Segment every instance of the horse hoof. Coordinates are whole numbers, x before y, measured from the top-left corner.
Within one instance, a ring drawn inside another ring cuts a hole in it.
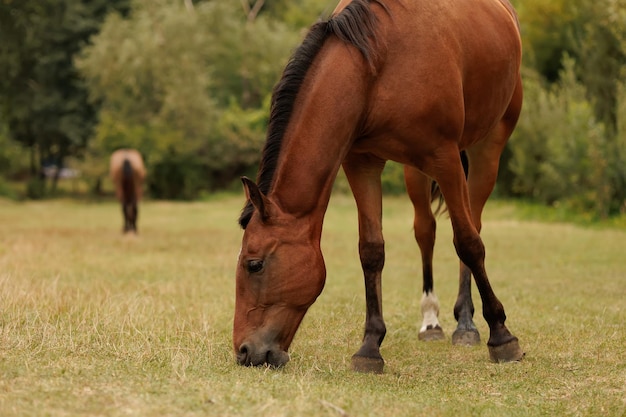
[[[510,340],[511,341],[499,346],[488,346],[490,358],[492,362],[500,363],[509,362],[519,361],[523,358],[525,354],[520,347],[517,339]]]
[[[452,336],[452,345],[470,346],[474,346],[480,344],[480,336],[478,330],[474,329],[469,330],[461,329],[457,328],[454,332]]]
[[[355,372],[363,373],[367,373],[382,374],[384,366],[384,360],[381,358],[374,358],[354,355],[352,358],[352,367]]]
[[[422,341],[436,341],[446,339],[442,328],[437,326],[433,328],[429,328],[423,331],[419,332],[418,339]]]

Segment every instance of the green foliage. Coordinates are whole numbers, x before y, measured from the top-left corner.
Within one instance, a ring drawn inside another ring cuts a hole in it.
[[[220,119],[216,122],[214,135],[210,144],[211,152],[211,160],[207,162],[211,169],[215,171],[225,171],[229,168],[243,169],[257,164],[263,144],[264,135],[267,127],[267,115],[269,114],[270,96],[267,96],[260,107],[244,109],[238,103],[233,100],[228,107],[223,108]]]
[[[521,24],[524,58],[525,64],[534,68],[550,81],[556,81],[562,67],[561,62],[563,56],[566,52],[571,55],[575,53],[577,36],[582,30],[584,15],[580,14],[581,4],[589,0],[577,0],[573,1],[563,0],[525,0],[516,2],[516,6]]]
[[[600,0],[550,1],[530,0],[517,3],[522,28],[525,68],[523,75],[525,91],[525,101],[522,116],[509,148],[503,156],[502,174],[498,189],[504,194],[518,195],[552,205],[559,204],[600,217],[624,212],[626,200],[624,166],[626,155],[623,149],[626,138],[623,128],[623,91],[621,87],[626,79],[626,0]]]
[[[406,193],[406,186],[404,180],[404,170],[403,165],[389,160],[386,164],[381,177],[382,188],[384,193],[394,195]]]
[[[0,197],[5,198],[7,198],[13,200],[17,200],[18,198],[18,194],[16,191],[4,178],[0,177]]]
[[[613,139],[608,145],[608,152],[611,157],[608,162],[607,167],[610,190],[610,212],[615,213],[626,214],[626,77],[617,87],[616,133]]]
[[[209,91],[212,97],[215,97],[220,106],[229,106],[233,98],[244,108],[260,107],[278,79],[288,57],[300,39],[300,33],[289,28],[280,20],[262,14],[251,22],[246,22],[237,2],[226,0],[219,0],[198,8],[198,13],[203,16],[203,26],[210,28],[206,42],[204,59],[208,67],[212,81]]]
[[[626,0],[601,0],[592,2],[588,8],[588,19],[584,27],[584,35],[580,38],[578,53],[580,66],[577,74],[587,88],[589,97],[594,105],[596,117],[604,123],[611,133],[615,132],[617,120],[617,86],[625,75],[624,68],[626,60]]]
[[[0,126],[0,176],[4,176],[6,178],[16,179],[21,177],[28,172],[29,166],[28,153],[20,143],[11,140],[7,132]]]
[[[151,194],[165,199],[182,200],[190,200],[198,197],[201,191],[206,185],[206,166],[204,166],[199,158],[192,153],[179,154],[174,149],[170,149],[170,151],[159,161],[153,164],[148,181],[148,188]]]
[[[26,184],[26,196],[27,198],[36,200],[41,199],[45,196],[46,191],[45,189],[46,185],[45,183],[45,179],[39,176],[34,176],[29,179]]]
[[[540,201],[550,205],[565,204],[582,211],[594,211],[601,216],[606,216],[612,211],[610,177],[610,167],[620,160],[613,150],[614,144],[607,135],[603,124],[596,121],[592,106],[586,98],[586,88],[576,80],[573,59],[566,59],[559,83],[546,89],[540,78],[527,72],[525,79],[525,109],[510,144],[512,155],[509,168],[516,174],[512,190],[519,195]]]
[[[263,8],[262,12],[271,15],[284,22],[292,28],[298,30],[308,27],[318,19],[329,16],[336,6],[338,2],[335,0],[312,0],[295,2],[288,0],[274,0],[267,1]]]
[[[104,156],[120,146],[136,147],[144,154],[152,180],[150,189],[156,197],[193,198],[201,191],[222,187],[257,164],[267,122],[269,93],[298,37],[281,23],[260,17],[253,22],[246,21],[238,3],[224,0],[201,3],[191,10],[178,3],[138,0],[133,3],[133,12],[127,20],[118,15],[110,15],[92,45],[85,49],[78,65],[90,86],[93,100],[102,102],[101,119],[89,151],[94,155]],[[171,177],[155,171],[160,169],[172,173]]]
[[[0,119],[5,123],[12,139],[38,152],[38,159],[33,166],[33,171],[39,171],[45,162],[62,166],[66,156],[80,152],[84,147],[91,133],[97,110],[87,101],[87,90],[72,64],[73,57],[93,33],[97,32],[101,20],[109,9],[117,7],[123,8],[127,4],[127,0],[110,1],[104,0],[93,1],[71,0],[60,2],[56,0],[26,0],[16,1],[2,0],[0,4],[0,47]]]
[[[597,119],[605,124],[606,128],[614,132],[616,123],[617,85],[621,79],[626,62],[626,0],[554,0],[547,2],[540,0],[529,0],[517,3],[522,29],[525,65],[533,68],[551,82],[556,82],[563,67],[563,55],[571,56],[577,63],[576,74],[586,87],[588,100],[592,103]]]
[[[34,197],[46,194],[38,175],[41,163],[61,163],[68,157],[70,166],[79,169],[93,190],[107,173],[109,153],[120,147],[138,148],[148,164],[150,191],[156,197],[187,199],[230,186],[240,174],[254,175],[264,141],[271,91],[288,57],[304,33],[304,29],[336,8],[336,0],[196,0],[192,1],[148,0],[41,0],[0,0],[0,159],[0,176],[24,179],[24,171],[34,171],[25,190]],[[506,196],[516,196],[601,217],[626,212],[626,97],[626,0],[516,0],[524,46],[525,103],[519,126],[502,157],[497,193]],[[404,193],[402,166],[388,162],[381,179],[385,193]],[[348,189],[341,177],[337,189]]]

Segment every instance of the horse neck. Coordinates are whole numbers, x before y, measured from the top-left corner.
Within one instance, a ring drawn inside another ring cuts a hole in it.
[[[366,65],[358,52],[333,39],[329,39],[309,70],[298,95],[286,130],[270,196],[284,212],[298,218],[308,217],[313,234],[320,237],[323,219],[330,197],[333,184],[340,166],[357,134],[365,107],[369,75]]]

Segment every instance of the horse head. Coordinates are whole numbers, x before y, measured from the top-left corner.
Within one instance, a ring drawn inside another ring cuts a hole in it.
[[[311,232],[309,222],[285,214],[276,203],[262,193],[254,182],[244,178],[243,182],[247,197],[254,207],[254,212],[244,232],[236,273],[236,300],[233,333],[234,347],[238,363],[242,365],[268,365],[279,368],[290,360],[287,351],[306,312],[322,291],[325,282],[326,272],[319,242]]]

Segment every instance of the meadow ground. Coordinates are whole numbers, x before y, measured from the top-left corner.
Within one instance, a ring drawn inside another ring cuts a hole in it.
[[[241,196],[220,196],[203,203],[147,202],[140,207],[140,237],[133,239],[121,237],[122,216],[117,204],[59,201],[17,203],[0,200],[0,416],[260,416],[625,416],[626,406],[626,230],[521,220],[515,205],[496,201],[488,203],[482,232],[487,249],[487,268],[493,287],[506,308],[509,328],[518,336],[527,356],[521,363],[490,364],[485,344],[488,334],[475,288],[476,320],[484,342],[480,347],[457,347],[450,345],[458,268],[448,218],[440,216],[435,261],[435,288],[441,303],[441,318],[448,340],[424,344],[416,339],[420,322],[421,268],[411,229],[411,208],[406,197],[386,198],[384,220],[387,254],[383,286],[384,308],[388,331],[382,350],[386,363],[384,375],[353,374],[349,357],[359,348],[364,318],[364,293],[357,253],[356,211],[350,196],[333,196],[325,224],[323,243],[328,272],[325,290],[307,314],[290,350],[292,360],[282,370],[236,366],[231,345],[235,265],[242,233],[235,222],[243,202]]]

